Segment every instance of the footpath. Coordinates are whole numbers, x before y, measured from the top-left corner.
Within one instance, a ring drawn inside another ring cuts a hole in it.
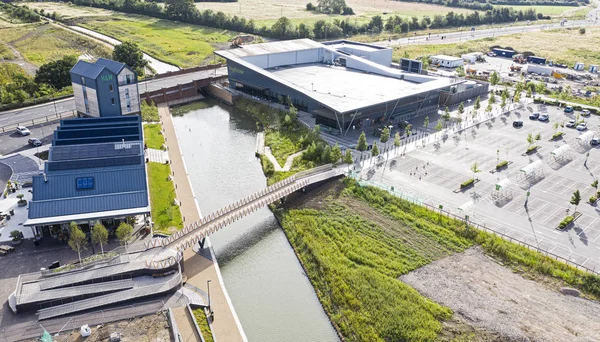
[[[211,281],[210,298],[211,308],[214,312],[214,320],[212,324],[212,331],[216,339],[222,341],[247,341],[246,337],[228,296],[210,243],[207,238],[209,247],[198,253],[189,247],[184,253],[184,273],[187,277],[188,283],[208,293],[207,281]],[[189,180],[182,153],[178,143],[177,137],[169,108],[164,104],[157,107],[162,125],[165,141],[171,162],[171,169],[176,191],[176,197],[181,203],[180,208],[184,221],[184,226],[200,219],[201,215]]]

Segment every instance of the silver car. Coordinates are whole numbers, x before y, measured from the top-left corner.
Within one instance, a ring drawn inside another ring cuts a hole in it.
[[[18,134],[20,134],[22,136],[27,136],[31,134],[31,133],[26,127],[22,126],[17,126],[16,130]]]

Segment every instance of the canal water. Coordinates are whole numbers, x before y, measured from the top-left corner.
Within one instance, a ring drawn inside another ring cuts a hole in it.
[[[217,258],[227,290],[249,341],[273,342],[316,341],[338,341],[337,336],[321,306],[311,285],[278,223],[268,208],[264,208],[240,220],[211,236]],[[259,162],[254,155],[257,130],[256,120],[250,116],[233,108],[208,101],[172,109],[176,129],[190,178],[203,216],[265,187],[266,181]]]

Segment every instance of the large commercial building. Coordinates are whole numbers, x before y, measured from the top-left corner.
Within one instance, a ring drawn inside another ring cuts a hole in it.
[[[102,58],[100,58],[94,63],[79,60],[70,72],[76,107],[79,116],[92,117],[101,117],[116,116],[140,113],[140,104],[137,77],[134,71],[125,64]]]
[[[34,234],[61,240],[67,240],[69,223],[74,221],[86,232],[99,220],[110,230],[114,229],[129,216],[150,214],[148,191],[146,178],[143,136],[140,116],[121,116],[119,117],[82,118],[63,120],[54,133],[53,143],[49,150],[48,160],[45,164],[43,175],[33,177],[33,197],[29,204],[28,219],[23,225],[32,227]]]
[[[315,114],[316,123],[338,129],[346,133],[349,127],[364,127],[380,124],[389,124],[436,112],[440,99],[440,91],[449,91],[457,82],[450,78],[441,78],[406,72],[392,67],[392,49],[347,41],[337,41],[322,44],[308,39],[293,40],[241,46],[240,48],[214,52],[227,60],[230,88],[275,101],[284,102],[288,98],[298,109]]]

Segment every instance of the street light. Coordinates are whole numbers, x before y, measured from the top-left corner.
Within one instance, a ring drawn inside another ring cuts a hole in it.
[[[208,281],[207,279],[208,296],[208,304],[209,312],[211,312],[212,314],[211,305],[210,290],[210,286],[211,280],[209,279]]]

